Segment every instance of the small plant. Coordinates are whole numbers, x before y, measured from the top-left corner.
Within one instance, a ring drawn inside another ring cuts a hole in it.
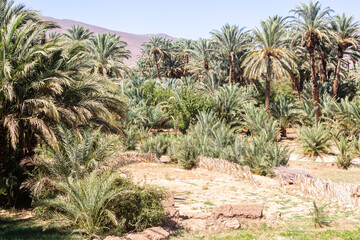
[[[170,144],[170,141],[167,135],[163,134],[158,134],[160,135],[153,136],[148,138],[143,141],[142,142],[140,148],[141,152],[148,153],[154,153],[159,158],[163,155],[165,155]]]
[[[286,95],[280,95],[272,105],[272,116],[279,121],[281,137],[285,137],[286,139],[287,135],[286,128],[287,128],[289,124],[293,123],[297,120],[298,114],[298,112],[293,103],[293,100],[291,99],[285,94]]]
[[[215,204],[209,201],[204,202],[205,205],[211,206],[215,206]]]
[[[208,184],[206,184],[202,186],[202,190],[208,190],[209,188]]]
[[[315,199],[313,202],[313,208],[310,212],[312,217],[312,221],[313,221],[315,227],[319,227],[321,228],[329,224],[326,220],[327,218],[326,214],[324,210],[326,206],[326,205],[319,206],[317,205]]]
[[[339,151],[339,153],[337,156],[337,163],[338,167],[340,167],[344,169],[348,169],[351,165],[352,164],[351,147],[352,147],[345,136],[341,136],[340,139],[335,141],[337,147]]]
[[[332,136],[331,135],[325,126],[321,124],[315,124],[314,126],[310,127],[304,127],[298,128],[299,135],[298,140],[302,154],[310,157],[314,160],[318,156],[322,158],[322,156],[328,153],[331,145],[331,140]]]

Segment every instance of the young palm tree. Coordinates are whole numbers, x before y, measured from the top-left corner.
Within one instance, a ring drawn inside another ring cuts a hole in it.
[[[254,41],[254,46],[245,56],[243,64],[244,68],[244,72],[248,77],[257,79],[261,78],[265,80],[266,84],[266,93],[265,108],[269,113],[270,109],[270,83],[274,76],[281,76],[287,74],[283,66],[283,62],[290,62],[293,58],[292,53],[289,49],[285,47],[287,40],[287,31],[285,21],[287,19],[276,16],[265,21],[261,21],[261,28],[252,29]]]
[[[247,34],[244,30],[244,28],[239,29],[239,27],[235,25],[231,26],[228,23],[221,28],[221,31],[215,30],[211,32],[211,34],[214,40],[213,41],[217,52],[226,54],[229,65],[229,84],[232,84],[233,66],[234,58],[237,54],[239,52],[245,49],[245,44],[247,40]]]
[[[90,51],[89,55],[90,63],[99,75],[104,76],[113,77],[114,73],[117,77],[121,76],[121,70],[127,70],[126,66],[123,64],[123,60],[130,57],[130,53],[126,48],[127,45],[126,42],[120,40],[120,37],[115,34],[107,33],[109,34],[98,34],[93,38],[90,39],[89,47]]]
[[[147,54],[150,58],[152,56],[156,67],[156,71],[158,79],[161,79],[160,74],[159,65],[159,61],[162,56],[166,55],[166,49],[164,45],[165,41],[165,39],[161,37],[156,36],[152,36],[149,40],[149,41],[143,44],[144,50],[143,49],[143,54]]]
[[[331,21],[332,33],[333,40],[337,46],[337,64],[335,72],[335,76],[333,84],[333,97],[337,99],[338,93],[339,83],[341,62],[345,54],[351,54],[351,50],[358,48],[360,42],[359,39],[359,22],[354,22],[354,16],[346,17],[344,13],[343,15],[339,15],[335,16],[333,20]]]
[[[321,114],[318,81],[317,77],[316,60],[316,49],[324,38],[327,39],[329,35],[329,30],[327,25],[328,21],[327,17],[329,16],[332,11],[331,9],[327,7],[322,10],[320,2],[315,2],[310,1],[309,4],[302,3],[294,8],[296,9],[290,10],[298,17],[293,21],[297,25],[296,32],[294,39],[301,39],[301,45],[306,48],[310,56],[311,75],[313,96],[314,105],[316,109],[316,118],[318,122],[320,120]]]

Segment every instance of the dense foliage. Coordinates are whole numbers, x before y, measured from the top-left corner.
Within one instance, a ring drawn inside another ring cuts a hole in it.
[[[352,158],[360,156],[360,92],[358,64],[359,56],[359,23],[352,17],[334,14],[330,8],[323,8],[319,2],[300,3],[291,12],[289,17],[272,16],[260,22],[260,26],[249,31],[236,25],[225,24],[220,30],[212,30],[210,39],[189,40],[185,39],[173,41],[155,35],[144,43],[141,56],[134,67],[130,68],[123,63],[131,55],[120,37],[109,33],[95,35],[84,27],[74,26],[63,33],[54,33],[55,23],[42,20],[36,11],[26,9],[24,5],[15,5],[13,1],[0,0],[0,207],[38,206],[39,211],[54,220],[58,218],[64,220],[78,232],[89,237],[98,237],[109,231],[119,235],[132,230],[139,231],[147,227],[160,224],[164,215],[161,204],[162,192],[151,187],[135,185],[117,173],[117,167],[112,160],[117,153],[127,150],[153,153],[159,158],[165,154],[186,169],[196,168],[198,156],[224,159],[250,168],[255,174],[270,175],[273,168],[289,163],[291,150],[279,141],[288,138],[288,128],[296,128],[300,154],[315,158],[331,152],[337,154],[337,165],[346,169],[351,166]]]

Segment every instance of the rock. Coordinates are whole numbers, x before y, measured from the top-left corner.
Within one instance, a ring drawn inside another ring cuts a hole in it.
[[[162,227],[169,228],[174,228],[178,223],[178,219],[175,219],[167,217],[163,220]]]
[[[232,219],[226,220],[225,219],[225,223],[224,221],[223,224],[227,229],[236,229],[240,228],[241,225],[239,221],[235,218]]]
[[[165,193],[165,197],[166,197],[162,202],[163,207],[166,208],[170,207],[174,207],[175,203],[174,194],[172,191],[166,191]]]
[[[266,218],[266,220],[271,221],[277,221],[281,220],[281,213],[276,213]]]
[[[206,219],[210,217],[210,215],[206,213],[202,212],[185,212],[181,214],[180,217],[184,219]]]
[[[262,204],[248,204],[244,205],[226,204],[227,205],[222,205],[215,208],[211,216],[213,219],[226,218],[239,218],[256,219],[260,219],[262,216],[264,205]]]
[[[143,231],[142,234],[148,238],[148,239],[153,240],[160,240],[167,239],[170,235],[164,228],[160,227],[152,227],[154,228],[150,228]]]
[[[170,163],[171,162],[171,158],[167,156],[161,156],[160,158],[160,162],[164,163],[165,164]]]
[[[149,240],[149,238],[148,238],[144,235],[141,233],[133,233],[128,235],[127,235],[125,239],[128,240]]]
[[[207,220],[201,219],[187,219],[179,222],[180,227],[186,230],[191,231],[198,231],[203,230],[207,228]]]
[[[180,217],[179,210],[172,207],[168,207],[164,209],[165,213],[166,216],[170,218],[178,218]]]
[[[115,236],[108,236],[103,240],[122,240],[123,238]]]

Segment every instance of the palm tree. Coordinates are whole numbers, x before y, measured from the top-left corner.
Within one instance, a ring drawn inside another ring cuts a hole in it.
[[[177,47],[181,58],[183,62],[183,76],[186,76],[188,71],[188,66],[190,58],[190,50],[193,49],[193,41],[188,39],[182,39],[180,40],[175,42],[175,44]]]
[[[239,29],[239,27],[235,25],[231,26],[228,23],[221,28],[221,31],[215,30],[211,32],[211,34],[214,40],[213,42],[218,52],[226,54],[229,65],[229,84],[232,84],[233,66],[234,58],[237,54],[239,52],[245,48],[245,44],[247,40],[246,33],[243,28]]]
[[[75,25],[70,28],[66,30],[68,31],[64,33],[64,36],[69,39],[73,41],[77,41],[86,40],[91,38],[93,33],[88,29],[82,26],[78,25]]]
[[[166,55],[166,49],[164,45],[165,41],[165,39],[161,37],[156,36],[152,36],[149,40],[149,41],[143,44],[144,50],[143,49],[143,54],[147,54],[150,58],[152,56],[156,67],[156,71],[158,79],[161,79],[160,75],[159,66],[159,58],[165,55]]]
[[[296,32],[298,34],[295,34],[294,39],[301,39],[301,45],[306,48],[310,56],[310,57],[312,88],[314,105],[316,109],[316,118],[318,122],[322,114],[321,113],[319,95],[319,91],[317,75],[316,62],[316,49],[324,38],[327,39],[329,35],[329,30],[327,25],[328,21],[327,17],[329,16],[332,11],[331,9],[327,7],[322,10],[321,5],[318,1],[314,3],[310,0],[308,4],[302,3],[291,10],[294,14],[298,16],[293,22],[297,25]]]
[[[337,64],[335,72],[335,76],[333,84],[333,97],[337,99],[338,93],[339,81],[340,73],[340,69],[342,60],[345,54],[349,55],[353,49],[357,49],[359,45],[359,22],[354,22],[354,16],[346,17],[344,13],[343,15],[339,15],[335,16],[331,22],[332,32],[332,38],[335,42],[337,46]]]
[[[210,62],[212,55],[213,49],[211,45],[209,40],[204,39],[200,39],[194,43],[194,48],[190,50],[190,54],[191,53],[193,57],[192,59],[192,63],[196,62],[195,63],[195,64],[199,63],[202,65],[200,69],[198,70],[203,71],[204,69],[206,73],[208,73],[210,69]]]
[[[245,57],[243,64],[245,74],[250,78],[256,79],[263,78],[266,84],[266,90],[265,109],[270,113],[270,83],[274,76],[282,76],[287,74],[283,66],[285,62],[291,62],[293,58],[293,54],[289,49],[285,47],[288,40],[285,19],[277,16],[270,18],[266,21],[261,21],[261,28],[252,30],[254,43],[254,48],[249,50]]]
[[[90,63],[99,75],[104,76],[113,77],[114,73],[117,77],[121,76],[121,70],[128,71],[127,67],[123,64],[123,60],[130,58],[130,51],[126,50],[127,43],[120,40],[120,37],[115,34],[108,33],[106,34],[98,34],[93,38],[90,39],[89,47],[90,53],[89,52]]]

